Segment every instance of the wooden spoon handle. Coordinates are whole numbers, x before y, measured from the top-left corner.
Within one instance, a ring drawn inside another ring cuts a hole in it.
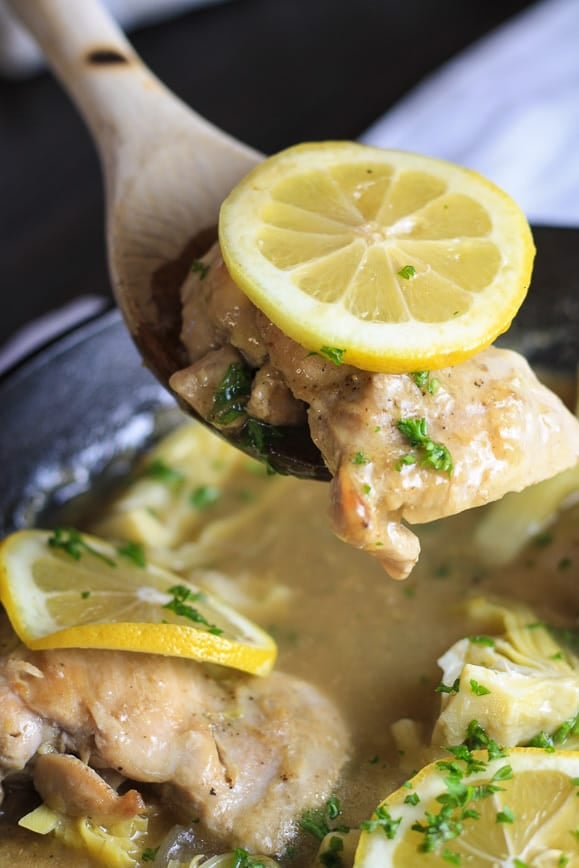
[[[51,68],[58,76],[85,119],[104,157],[121,135],[130,131],[136,104],[141,103],[143,91],[160,88],[160,84],[141,62],[117,25],[97,0],[85,0],[72,4],[67,0],[8,0],[11,9],[39,43]]]
[[[186,131],[189,137],[196,133],[201,151],[210,154],[214,149],[244,152],[245,147],[210,124],[183,103],[156,78],[140,59],[106,9],[96,0],[7,0],[13,12],[35,38],[44,52],[50,66],[74,101],[92,133],[103,163],[109,202],[122,195],[126,182],[134,176],[135,169],[158,144],[162,145]]]

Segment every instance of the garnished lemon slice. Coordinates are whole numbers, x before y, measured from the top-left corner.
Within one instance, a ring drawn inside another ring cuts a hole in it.
[[[457,364],[486,346],[508,328],[528,289],[534,253],[531,231],[523,213],[508,195],[475,172],[429,157],[346,142],[325,142],[299,145],[267,159],[250,172],[223,202],[218,226],[222,255],[234,281],[282,331],[313,352],[337,352],[343,362],[371,371],[400,372]]]
[[[172,573],[144,561],[142,549],[134,544],[116,547],[102,540],[67,528],[53,532],[34,530],[16,532],[8,537],[0,546],[0,599],[19,638],[31,649],[78,648],[115,649],[191,658],[200,661],[219,664],[259,675],[267,675],[276,660],[276,645],[267,633],[223,602]]]
[[[468,763],[451,757],[449,761],[430,764],[378,806],[371,820],[364,824],[355,860],[355,868],[417,868],[431,866],[467,865],[471,868],[530,868],[534,866],[579,866],[579,752],[552,752],[531,748],[514,748],[507,754],[488,761],[486,751],[468,752]]]

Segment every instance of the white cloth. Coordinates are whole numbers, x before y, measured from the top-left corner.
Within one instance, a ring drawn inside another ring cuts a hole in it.
[[[384,147],[415,151],[446,159],[480,171],[512,195],[532,222],[579,226],[579,0],[545,0],[521,13],[446,64],[403,99],[361,137],[364,142]]]

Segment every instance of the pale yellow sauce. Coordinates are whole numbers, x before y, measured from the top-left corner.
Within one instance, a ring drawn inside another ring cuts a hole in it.
[[[334,539],[327,524],[327,486],[277,477],[263,483],[267,503],[248,512],[241,524],[237,523],[210,566],[226,574],[253,573],[268,587],[283,585],[289,589],[288,599],[271,608],[263,622],[279,642],[278,668],[313,682],[334,699],[343,714],[351,734],[352,750],[337,792],[343,803],[343,822],[354,827],[370,815],[376,804],[408,777],[410,770],[395,746],[389,726],[404,716],[423,722],[426,739],[440,700],[434,690],[441,677],[435,659],[457,639],[471,632],[461,605],[468,596],[481,594],[523,600],[551,623],[571,624],[579,608],[579,509],[569,509],[550,532],[552,539],[543,545],[532,541],[515,563],[497,570],[484,567],[473,554],[472,532],[483,513],[481,509],[419,529],[423,552],[417,567],[407,582],[394,582],[374,560]],[[77,852],[65,851],[52,841],[0,825],[0,865],[89,866],[94,863]],[[291,863],[310,864],[317,844],[306,836]],[[239,488],[239,480],[229,483]]]

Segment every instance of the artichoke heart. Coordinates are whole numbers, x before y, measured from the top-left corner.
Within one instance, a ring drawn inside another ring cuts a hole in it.
[[[507,747],[530,744],[541,733],[554,733],[566,725],[565,744],[557,745],[568,748],[576,746],[579,740],[575,733],[579,726],[566,726],[569,722],[579,718],[579,659],[556,641],[548,627],[539,622],[531,610],[520,605],[507,606],[476,598],[468,603],[469,614],[483,629],[484,633],[459,640],[439,660],[446,692],[442,696],[441,711],[433,731],[433,745],[460,744],[464,739],[469,723],[474,719],[483,726],[490,738]]]

